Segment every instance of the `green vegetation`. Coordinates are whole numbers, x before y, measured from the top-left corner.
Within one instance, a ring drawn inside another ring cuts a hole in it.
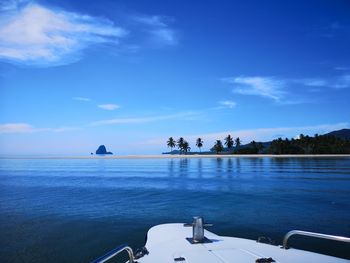
[[[320,136],[316,134],[314,137],[305,136],[301,134],[298,139],[288,139],[282,140],[282,137],[272,141],[269,148],[267,149],[267,153],[274,154],[350,154],[350,140],[344,140],[331,135],[326,135]]]
[[[201,148],[203,145],[203,140],[200,138],[199,137],[196,141],[196,145],[199,149],[201,153]]]
[[[184,142],[181,149],[184,154],[185,152],[185,154],[192,149],[191,148],[190,146],[189,148],[189,143],[186,141],[184,141]]]
[[[225,144],[227,147],[229,151],[233,146],[234,144],[233,137],[232,139],[231,135],[228,135],[225,139]]]
[[[238,149],[240,147],[241,143],[240,139],[238,136],[235,140],[236,149]]]
[[[177,146],[180,151],[181,152],[183,148],[184,142],[185,141],[183,137],[180,137],[177,142]]]
[[[317,134],[313,137],[301,134],[298,139],[285,139],[279,138],[270,142],[260,142],[252,141],[244,146],[238,136],[234,141],[230,134],[224,140],[225,149],[221,140],[217,140],[209,152],[202,152],[201,149],[204,143],[201,138],[197,138],[196,143],[200,153],[207,154],[218,153],[227,154],[302,154],[350,154],[350,140],[342,134],[342,138],[332,135],[334,132],[328,134],[319,136]],[[188,142],[181,136],[176,142],[171,136],[167,142],[167,146],[171,148],[171,153],[189,154],[191,148]],[[176,145],[180,151],[172,151]]]
[[[217,140],[212,149],[211,150],[215,151],[217,154],[223,151],[224,149],[223,145],[221,141],[222,140]]]
[[[172,138],[174,137],[170,137],[167,142],[167,146],[171,148],[171,152],[176,145],[176,143],[174,139]]]
[[[180,151],[181,155],[182,153],[186,154],[190,151],[191,147],[190,147],[188,142],[182,137],[181,136],[177,142],[177,146]],[[171,136],[169,139],[169,141],[171,137],[172,138]]]

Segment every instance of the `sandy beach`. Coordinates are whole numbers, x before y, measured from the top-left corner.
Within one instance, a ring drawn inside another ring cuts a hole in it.
[[[194,154],[184,155],[176,154],[172,155],[168,154],[152,154],[148,155],[144,154],[142,155],[104,155],[74,156],[8,156],[4,156],[0,157],[0,159],[161,159],[184,158],[337,158],[341,157],[350,158],[350,154],[318,154],[314,155],[304,154],[287,154],[283,155],[261,154],[246,154],[242,155],[238,154],[211,154],[213,155],[205,154]]]

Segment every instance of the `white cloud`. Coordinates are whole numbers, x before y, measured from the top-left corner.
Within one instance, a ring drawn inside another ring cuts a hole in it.
[[[304,85],[314,87],[323,87],[327,85],[327,81],[323,79],[311,78],[307,79],[296,80],[296,82],[302,83]]]
[[[170,46],[178,44],[178,36],[175,30],[171,28],[170,27],[166,21],[166,20],[170,20],[166,17],[158,16],[152,16],[141,15],[137,16],[134,16],[133,19],[136,22],[142,25],[143,25],[144,29],[143,30],[149,34],[151,42],[152,41],[154,45],[166,46],[164,45]]]
[[[330,83],[330,86],[333,88],[337,89],[350,88],[350,74],[346,74],[348,75],[343,75],[337,78]]]
[[[299,83],[300,83],[306,86],[317,87],[327,87],[336,89],[349,88],[350,88],[350,74],[345,74],[343,75],[342,75],[330,78],[318,78],[298,79],[293,81]]]
[[[339,66],[334,68],[336,69],[334,70],[343,71],[350,71],[350,67]]]
[[[338,21],[334,21],[336,22],[332,22],[327,28],[331,29],[336,30],[340,28],[341,28],[341,27]]]
[[[115,104],[102,104],[97,106],[100,108],[106,110],[114,110],[120,108],[120,106]]]
[[[300,93],[291,92],[291,87],[296,84],[311,87],[306,91],[313,92],[318,92],[322,91],[321,88],[341,89],[350,88],[350,74],[344,74],[342,75],[325,78],[294,78],[294,79],[258,76],[251,76],[222,78],[221,80],[232,85],[233,87],[233,92],[244,95],[255,95],[271,99],[277,103],[285,105],[300,104],[316,102],[314,99],[306,98]]]
[[[179,113],[168,115],[163,115],[144,117],[121,118],[117,118],[99,121],[93,122],[89,125],[95,126],[104,125],[127,124],[138,124],[154,122],[160,121],[164,121],[174,119],[178,119],[187,120],[188,118],[192,118],[198,114],[197,112],[182,112],[184,113]]]
[[[70,127],[50,128],[36,128],[33,126],[29,124],[25,123],[8,123],[4,124],[0,124],[0,134],[5,134],[22,133],[26,133],[45,132],[63,132],[67,131],[76,130],[79,128],[75,127]]]
[[[228,100],[224,100],[226,101],[220,101],[219,104],[225,107],[229,108],[233,108],[237,105],[236,102]]]
[[[63,132],[72,131],[82,129],[79,127],[61,127],[57,128],[48,128],[44,130],[46,131],[50,131],[58,133]]]
[[[162,27],[167,27],[167,25],[163,20],[164,18],[160,16],[154,15],[152,16],[134,16],[133,19],[138,22],[141,23],[151,26]]]
[[[223,81],[234,85],[233,92],[236,93],[246,95],[254,95],[269,98],[279,103],[283,97],[284,97],[285,93],[284,89],[285,83],[284,81],[271,77],[265,77],[257,76],[249,77],[239,76],[241,77],[226,78],[222,79]]]
[[[24,123],[8,123],[6,124],[0,124],[0,134],[5,133],[26,133],[35,132],[36,130],[31,125]]]
[[[7,11],[16,9],[23,3],[28,2],[28,0],[4,0],[0,2],[0,11]]]
[[[20,1],[11,1],[13,6],[12,10],[8,4],[6,9],[2,8],[0,23],[0,58],[32,65],[65,64],[78,59],[81,51],[93,44],[103,43],[107,42],[117,44],[119,39],[126,35],[126,30],[116,26],[109,20],[61,10],[56,10],[32,3],[21,6],[15,5]]]
[[[90,98],[82,97],[74,97],[71,99],[79,101],[83,101],[88,102],[92,100]]]
[[[157,42],[158,43],[166,45],[176,45],[178,42],[176,33],[171,29],[167,28],[162,28],[160,29],[155,29],[150,31],[153,37],[153,40]]]

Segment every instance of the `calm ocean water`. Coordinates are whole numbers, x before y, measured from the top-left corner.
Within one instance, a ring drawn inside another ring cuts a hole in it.
[[[153,225],[169,222],[191,222],[192,216],[203,215],[207,222],[215,224],[210,230],[218,234],[256,239],[260,236],[268,236],[280,243],[284,234],[289,230],[297,229],[350,236],[350,158],[219,158],[191,159],[0,159],[0,246],[1,262],[88,262],[122,243],[129,243],[134,249],[143,246],[147,230]],[[350,258],[349,246],[293,238],[290,245]]]

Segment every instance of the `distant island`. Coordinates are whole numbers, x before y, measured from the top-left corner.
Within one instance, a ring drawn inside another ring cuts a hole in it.
[[[111,155],[114,153],[110,152],[107,152],[105,145],[100,145],[96,151],[96,154],[99,155]]]
[[[171,148],[171,151],[162,154],[206,154],[204,155],[213,154],[277,154],[275,155],[284,154],[350,154],[350,129],[343,129],[341,130],[335,131],[322,135],[315,134],[314,136],[310,136],[301,134],[296,138],[286,139],[279,138],[272,141],[264,142],[257,142],[253,140],[249,144],[242,145],[239,136],[235,140],[229,134],[224,140],[224,144],[221,140],[217,140],[213,146],[209,151],[202,152],[201,149],[204,144],[203,140],[199,137],[196,141],[196,145],[200,152],[191,152],[191,148],[188,142],[182,137],[175,141],[171,136],[167,142],[167,146]],[[172,150],[177,146],[178,150]]]

